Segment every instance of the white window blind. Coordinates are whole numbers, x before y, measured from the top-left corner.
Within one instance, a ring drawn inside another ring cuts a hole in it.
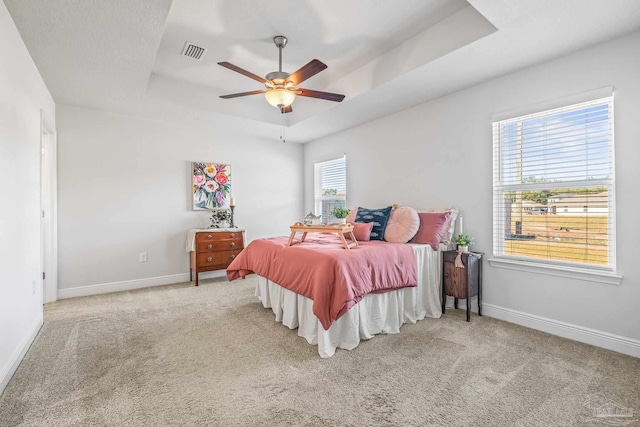
[[[344,156],[339,158],[314,164],[315,208],[314,210],[316,215],[320,214],[322,222],[329,222],[333,217],[331,212],[335,206],[346,207],[346,159]]]
[[[537,262],[615,271],[615,227],[613,97],[608,97],[592,101],[500,121],[493,122],[494,161],[494,256]]]

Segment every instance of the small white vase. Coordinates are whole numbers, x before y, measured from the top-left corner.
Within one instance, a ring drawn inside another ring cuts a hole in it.
[[[469,252],[468,248],[469,248],[467,244],[467,246],[457,245],[457,247],[458,251],[465,252]]]
[[[337,224],[341,224],[342,225],[346,224],[346,218],[337,218],[336,221]]]

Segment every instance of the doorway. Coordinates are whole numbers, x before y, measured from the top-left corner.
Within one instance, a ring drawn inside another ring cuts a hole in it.
[[[42,304],[49,303],[57,300],[57,216],[57,141],[55,127],[41,113],[41,210],[40,214],[41,220],[41,245],[42,287]]]

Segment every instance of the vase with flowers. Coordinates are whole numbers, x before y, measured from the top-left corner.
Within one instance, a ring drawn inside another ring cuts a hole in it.
[[[211,224],[210,228],[227,228],[230,226],[230,222],[232,217],[231,210],[229,209],[213,209],[211,212]]]

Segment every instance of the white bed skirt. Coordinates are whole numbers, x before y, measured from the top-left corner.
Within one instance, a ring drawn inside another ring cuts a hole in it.
[[[441,301],[440,297],[442,256],[441,250],[436,252],[428,245],[411,244],[417,257],[417,272],[418,286],[384,293],[367,295],[357,304],[333,323],[329,330],[325,330],[312,311],[313,301],[284,288],[259,275],[255,293],[265,308],[271,308],[279,322],[291,329],[298,329],[298,335],[305,338],[309,344],[318,345],[318,353],[323,358],[334,356],[337,347],[348,350],[356,348],[362,339],[369,339],[380,333],[399,333],[402,325],[408,322],[415,323],[425,317],[439,318],[441,314]]]

